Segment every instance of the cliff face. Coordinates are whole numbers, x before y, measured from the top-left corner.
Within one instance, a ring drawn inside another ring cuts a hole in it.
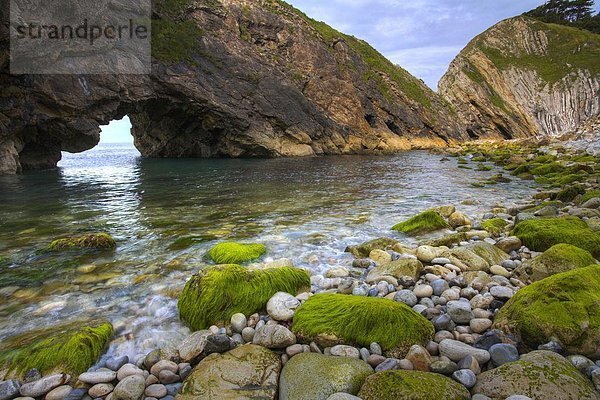
[[[364,153],[386,153],[417,147],[440,146],[465,139],[446,103],[420,81],[384,58],[366,43],[310,19],[285,3],[274,0],[215,0],[179,1],[157,0],[154,5],[152,74],[143,76],[125,75],[67,75],[63,76],[33,75],[12,76],[8,74],[7,10],[3,7],[0,46],[0,172],[7,173],[55,166],[62,151],[78,152],[90,149],[98,143],[101,125],[129,114],[136,146],[145,157],[264,157]]]
[[[512,138],[547,135],[556,136],[575,130],[588,120],[600,115],[600,35],[573,28],[540,22],[524,17],[517,17],[499,23],[473,40],[455,59],[439,84],[439,93],[454,106],[471,137]]]

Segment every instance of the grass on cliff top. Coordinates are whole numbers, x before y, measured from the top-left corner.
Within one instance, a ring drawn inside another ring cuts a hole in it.
[[[548,277],[519,290],[501,309],[495,320],[494,327],[517,335],[531,348],[535,348],[552,340],[557,340],[565,346],[577,346],[595,341],[600,333],[600,314],[597,309],[600,302],[600,265],[592,265],[587,267],[576,269]]]
[[[517,225],[513,231],[512,235],[519,237],[525,246],[532,250],[540,252],[545,251],[557,244],[563,243],[573,245],[588,251],[597,258],[600,257],[600,234],[591,230],[585,222],[576,217],[567,217],[563,218],[548,218],[528,220],[522,222]]]
[[[429,210],[412,217],[409,219],[393,226],[392,229],[406,234],[421,234],[433,232],[438,230],[450,228],[450,227],[444,218],[437,212]]]
[[[73,323],[61,326],[28,332],[24,334],[10,338],[0,343],[0,371],[5,371],[8,377],[22,378],[25,373],[31,369],[36,368],[44,375],[51,373],[66,373],[76,376],[85,371],[97,361],[107,345],[112,335],[113,329],[110,323],[103,321],[88,323]]]
[[[312,19],[303,12],[297,9],[291,5],[281,0],[273,0],[278,4],[302,18],[306,22],[317,32],[320,34],[324,41],[330,44],[339,39],[343,39],[352,50],[358,54],[368,67],[375,71],[384,73],[389,77],[408,98],[427,108],[431,108],[431,97],[435,95],[428,87],[405,70],[391,62],[370,45],[366,42],[355,37],[340,32],[323,22]],[[389,92],[390,90],[380,76],[376,73],[369,73],[363,78],[375,80],[383,96],[390,99]]]
[[[519,55],[515,54],[506,55],[496,48],[484,46],[478,41],[478,46],[499,69],[506,70],[512,67],[535,70],[546,83],[555,84],[568,75],[576,72],[580,69],[587,70],[593,75],[600,75],[600,36],[591,32],[575,28],[554,24],[548,24],[524,17],[518,17],[525,19],[533,31],[544,32],[548,38],[548,46],[547,53],[543,56],[523,53]],[[512,34],[509,24],[504,23],[492,29],[500,29],[502,34],[509,38]]]
[[[265,246],[261,244],[246,244],[231,242],[226,242],[215,245],[208,253],[209,257],[218,264],[239,264],[257,259],[263,255],[267,250]]]
[[[319,294],[311,297],[297,309],[293,319],[292,331],[301,337],[311,340],[320,335],[333,335],[346,343],[367,346],[374,342],[380,344],[385,351],[390,351],[401,356],[414,344],[426,345],[434,333],[433,325],[426,319],[404,304],[387,299],[335,294]]]
[[[179,299],[178,304],[180,318],[187,323],[195,330],[206,329],[212,325],[228,322],[233,314],[240,313],[249,316],[263,309],[270,298],[278,292],[284,292],[296,295],[299,291],[310,287],[310,276],[305,270],[287,267],[252,271],[237,265],[206,267],[188,281]]]

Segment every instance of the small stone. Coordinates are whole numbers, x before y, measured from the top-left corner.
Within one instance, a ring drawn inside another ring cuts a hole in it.
[[[231,340],[227,334],[213,334],[215,335],[208,336],[206,340],[206,344],[203,353],[204,354],[208,355],[216,353],[220,354],[229,351],[232,347]]]
[[[149,397],[160,398],[164,397],[168,394],[167,389],[164,385],[160,384],[154,384],[147,387],[146,388],[144,394]]]
[[[489,329],[492,325],[492,321],[490,319],[484,318],[476,318],[471,320],[469,324],[471,329],[474,333],[483,333]]]
[[[16,380],[8,380],[6,381],[0,381],[0,400],[9,400],[14,398],[18,396],[20,392],[20,383]]]
[[[387,358],[375,368],[375,371],[378,372],[390,370],[396,370],[400,368],[399,366],[399,362],[400,360],[393,358]]]
[[[502,300],[507,300],[511,298],[514,294],[513,290],[508,287],[504,286],[493,286],[490,290],[490,294],[496,298]]]
[[[376,367],[385,361],[387,359],[384,356],[375,354],[371,354],[367,359],[367,363],[373,367],[374,368]]]
[[[442,360],[434,361],[430,366],[430,371],[436,373],[444,375],[449,376],[453,373],[458,370],[457,364],[451,361],[446,359],[447,360]]]
[[[286,348],[286,353],[290,358],[297,354],[303,353],[304,351],[304,349],[302,345],[300,344],[295,344]]]
[[[392,262],[392,258],[391,254],[385,251],[377,249],[370,251],[369,258],[371,259],[378,265],[383,265]]]
[[[146,383],[146,387],[147,386],[158,383],[160,382],[158,377],[155,376],[151,374],[149,374],[146,378],[145,385]]]
[[[414,366],[410,360],[406,359],[401,359],[403,360],[399,360],[398,364],[398,368],[404,370],[414,370]]]
[[[160,361],[153,365],[150,371],[152,375],[153,375],[158,377],[160,372],[164,370],[167,370],[176,373],[179,369],[178,365],[174,362],[167,360],[160,360]]]
[[[188,365],[182,368],[180,366],[179,376],[182,381],[183,381],[186,379],[193,369],[191,365]]]
[[[406,356],[406,359],[411,362],[415,370],[425,372],[429,372],[430,368],[429,366],[433,361],[433,360],[427,349],[419,345],[413,345]]]
[[[173,372],[169,370],[161,370],[159,373],[158,378],[161,383],[166,385],[167,384],[172,384],[177,382],[180,381],[180,376]]]
[[[475,374],[471,370],[467,369],[464,369],[456,371],[452,374],[452,378],[470,390],[475,384],[477,379]]]
[[[149,371],[153,365],[159,361],[160,361],[161,357],[161,352],[160,348],[155,350],[151,351],[145,358],[143,363],[145,368]]]
[[[433,293],[433,289],[430,285],[420,284],[414,288],[413,293],[419,298],[423,298],[430,297]]]
[[[437,296],[441,296],[444,292],[450,288],[448,283],[446,280],[442,279],[437,279],[433,281],[432,281],[430,285],[432,286],[433,290],[433,294]]]
[[[193,361],[199,357],[204,350],[208,336],[210,336],[211,332],[207,330],[202,330],[196,332],[184,339],[178,348],[179,355],[182,361],[187,362]]]
[[[406,304],[411,307],[415,306],[417,304],[418,300],[417,296],[410,290],[403,289],[405,290],[402,290],[398,291],[394,297],[394,301],[399,302]]]
[[[233,315],[232,316],[230,320],[231,326],[232,331],[236,333],[240,333],[244,330],[243,329],[247,327],[247,319],[245,315],[241,313],[237,313]]]
[[[34,382],[24,384],[20,388],[20,395],[28,397],[40,397],[46,394],[55,388],[64,384],[70,380],[70,376],[65,374],[57,374],[48,376]]]
[[[38,369],[34,368],[32,369],[31,369],[25,374],[23,383],[28,383],[36,381],[42,378],[42,376]]]
[[[109,383],[113,381],[117,378],[117,373],[113,371],[98,371],[94,372],[87,372],[83,373],[78,377],[79,381],[92,385],[103,383]]]
[[[87,388],[75,388],[62,400],[81,400],[85,398],[87,396],[88,390]],[[106,384],[101,384],[104,385]]]
[[[510,278],[511,275],[509,271],[505,268],[501,266],[495,265],[494,265],[490,267],[490,273],[493,275],[497,275],[502,276],[508,278]]]
[[[300,306],[300,301],[295,297],[288,293],[278,292],[267,302],[266,308],[268,313],[274,320],[281,321],[289,321],[293,318],[296,308]]]
[[[453,324],[450,315],[446,314],[444,314],[433,320],[433,324],[437,332],[438,331],[449,330],[450,325]]]
[[[371,354],[370,354],[369,350],[363,347],[363,348],[360,349],[360,357],[363,361],[368,362],[368,359]]]
[[[145,389],[145,380],[143,376],[137,375],[130,375],[121,380],[114,389],[112,393],[112,400],[139,400],[143,396]]]
[[[109,358],[106,362],[106,368],[110,369],[114,371],[118,371],[122,366],[128,363],[129,363],[129,357],[125,355],[125,356]]]
[[[518,250],[522,247],[522,243],[520,239],[518,237],[512,236],[511,237],[505,238],[498,241],[495,245],[497,247],[504,251],[504,252],[509,253],[512,251]]]
[[[487,351],[473,347],[469,345],[456,340],[449,339],[445,339],[440,342],[439,346],[440,354],[447,357],[453,361],[458,362],[467,356],[471,355],[476,358],[480,365],[487,363],[490,359],[490,355]]]
[[[323,353],[319,347],[315,342],[311,342],[309,346],[310,352],[314,353],[321,354]]]
[[[431,260],[431,264],[438,265],[442,265],[451,264],[451,260],[447,259],[449,258],[438,257]]]
[[[492,345],[489,349],[489,351],[493,364],[498,367],[505,364],[510,362],[514,362],[519,360],[519,355],[518,351],[516,347],[510,344],[499,343]]]
[[[253,341],[253,344],[262,346],[271,349],[282,349],[297,343],[296,342],[296,337],[290,330],[283,326],[279,325],[266,325],[256,330]]]
[[[468,301],[450,301],[447,305],[447,313],[455,323],[460,324],[468,324],[474,317],[472,310],[471,305]]]
[[[97,384],[91,387],[88,391],[89,396],[93,398],[101,398],[106,396],[114,390],[114,386],[112,384],[108,383],[100,383],[102,384]]]
[[[545,350],[554,352],[559,354],[563,354],[564,350],[561,344],[557,342],[553,341],[552,341],[545,344],[538,346],[538,350]]]
[[[345,345],[337,345],[333,347],[332,347],[330,351],[331,356],[345,357],[356,358],[360,358],[360,354],[359,350],[354,347]]]
[[[580,355],[569,355],[567,358],[571,363],[576,368],[585,375],[587,375],[586,373],[589,367],[594,366],[595,366],[594,362],[587,358],[587,357]]]
[[[469,355],[462,360],[458,363],[458,369],[462,370],[463,369],[468,369],[472,371],[477,375],[481,372],[481,368],[478,362],[473,356]]]
[[[128,363],[128,364],[123,365],[117,372],[117,379],[120,381],[124,379],[124,378],[128,376],[135,375],[144,376],[144,371],[136,366]]]
[[[383,353],[381,346],[377,343],[376,344],[375,342],[370,344],[369,349],[370,353],[373,354],[378,355],[382,355]]]

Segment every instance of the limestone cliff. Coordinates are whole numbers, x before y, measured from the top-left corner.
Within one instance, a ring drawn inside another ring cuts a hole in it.
[[[62,76],[32,75],[13,76],[8,73],[7,9],[0,10],[3,28],[0,44],[0,172],[9,173],[56,166],[61,151],[80,152],[94,147],[99,141],[100,125],[129,114],[136,146],[145,157],[255,157],[306,156],[326,154],[383,153],[418,147],[439,146],[465,138],[447,104],[420,81],[387,60],[365,42],[338,32],[278,0],[156,0],[153,7],[153,72],[149,75],[66,75]]]
[[[477,37],[457,56],[439,84],[439,93],[454,106],[471,137],[514,138],[549,135],[556,136],[575,130],[589,119],[600,115],[600,36],[590,32],[560,25],[548,24],[525,17],[517,17],[501,22]]]

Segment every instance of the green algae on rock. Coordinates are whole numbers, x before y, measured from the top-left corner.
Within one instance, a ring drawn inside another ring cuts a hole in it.
[[[541,252],[547,250],[553,246],[560,243],[564,243],[573,245],[590,252],[596,257],[600,257],[600,235],[589,228],[585,222],[576,217],[566,217],[562,218],[548,218],[527,220],[517,224],[511,235],[519,237],[522,240],[523,244],[532,250]]]
[[[273,399],[276,397],[278,376],[281,369],[281,362],[279,356],[267,348],[250,344],[246,344],[223,354],[211,354],[199,363],[185,380],[180,393],[175,397],[179,400],[191,400],[195,399],[218,400],[248,398]]]
[[[579,268],[584,268],[597,262],[589,251],[567,244],[559,244],[552,247],[541,255],[531,260],[527,260],[519,267],[515,271],[515,275],[524,280],[538,281],[549,276]]]
[[[371,251],[376,250],[386,250],[391,249],[400,244],[397,240],[390,238],[384,238],[375,239],[355,246],[348,246],[344,251],[352,254],[356,257],[360,258],[364,258],[369,257]]]
[[[112,325],[106,321],[82,322],[71,323],[49,328],[31,331],[8,339],[0,343],[0,379],[22,379],[24,374],[31,369],[36,368],[44,375],[55,373],[65,373],[76,376],[85,371],[94,364],[101,355],[108,343],[113,333]]]
[[[508,221],[501,218],[494,218],[485,221],[481,224],[482,228],[491,234],[497,236],[499,236],[509,224]]]
[[[218,264],[239,264],[260,258],[266,251],[266,247],[261,244],[244,244],[232,242],[226,242],[215,245],[208,253],[209,257]]]
[[[327,400],[329,396],[337,392],[343,392],[356,395],[366,378],[374,372],[372,368],[362,360],[345,357],[333,357],[315,353],[301,353],[291,358],[285,365],[281,374],[280,381],[279,398],[289,400],[302,400],[306,399],[317,400]]]
[[[549,351],[535,351],[523,355],[519,361],[505,364],[495,369],[481,373],[473,390],[472,394],[481,394],[489,397],[493,400],[503,400],[516,393],[529,397],[535,400],[549,399],[562,400],[600,400],[600,395],[595,390],[591,382],[576,369],[570,362],[560,355]]]
[[[425,318],[404,304],[385,299],[335,294],[319,294],[311,297],[297,309],[293,319],[292,330],[301,340],[314,341],[326,347],[331,345],[343,343],[368,347],[373,342],[379,343],[388,355],[402,358],[412,345],[417,344],[426,345],[431,339],[434,333],[433,325]]]
[[[521,339],[524,344],[532,349],[551,341],[558,341],[569,352],[595,358],[600,357],[600,306],[600,265],[592,265],[551,276],[530,285],[518,291],[505,305],[496,317],[493,329],[500,329]]]
[[[413,217],[392,227],[392,229],[402,233],[414,235],[424,234],[444,229],[449,229],[450,225],[446,221],[438,212],[432,210],[428,210]]]
[[[112,249],[116,247],[116,242],[111,236],[105,233],[100,233],[96,234],[89,234],[84,236],[63,238],[55,240],[46,248],[51,251],[57,251],[73,249],[84,249],[88,248],[93,249]]]
[[[204,268],[189,280],[179,298],[178,305],[180,318],[187,323],[195,330],[206,329],[212,325],[228,321],[233,314],[241,313],[247,316],[262,310],[270,298],[278,292],[283,292],[295,294],[304,289],[310,288],[310,276],[305,270],[287,267],[261,270],[252,270],[236,265],[224,265]]]
[[[394,400],[398,399],[409,400],[467,400],[471,397],[468,390],[463,386],[449,378],[439,374],[415,371],[394,370],[396,371],[385,371],[369,376],[357,395],[363,400]]]

